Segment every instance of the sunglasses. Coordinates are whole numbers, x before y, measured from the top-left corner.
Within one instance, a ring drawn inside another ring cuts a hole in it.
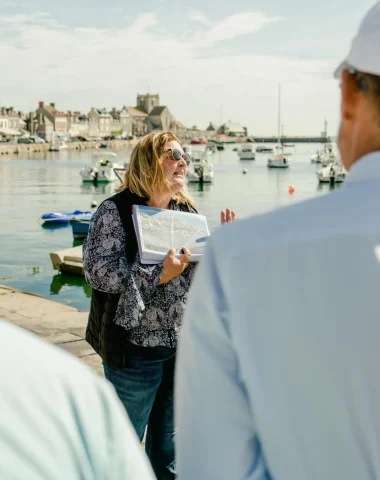
[[[170,149],[164,152],[166,153],[170,153],[171,156],[170,157],[172,160],[179,161],[182,157],[188,166],[190,163],[191,158],[190,155],[187,153],[182,153],[180,150],[176,149]]]

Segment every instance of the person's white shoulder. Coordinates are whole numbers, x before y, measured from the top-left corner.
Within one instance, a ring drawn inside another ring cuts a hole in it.
[[[126,478],[136,480],[144,479],[151,480],[154,476],[127,415],[112,386],[103,378],[96,374],[74,356],[40,339],[35,335],[4,321],[0,321],[0,409],[4,414],[1,429],[7,442],[0,441],[0,448],[4,462],[0,468],[0,478],[66,478],[75,479],[111,478],[117,480]],[[46,473],[40,477],[28,477],[25,472],[37,468]],[[13,474],[4,477],[2,467]]]

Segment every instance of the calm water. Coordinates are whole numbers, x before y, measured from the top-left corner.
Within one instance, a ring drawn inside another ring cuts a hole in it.
[[[49,252],[74,246],[71,227],[43,228],[39,220],[42,214],[52,211],[89,210],[92,200],[99,202],[113,194],[114,186],[108,185],[99,186],[83,185],[79,176],[80,168],[91,161],[92,151],[34,154],[27,158],[4,156],[0,159],[0,283],[48,297],[83,310],[89,310],[91,290],[83,279],[59,274],[51,268]],[[310,161],[310,156],[321,146],[310,144],[300,144],[288,151],[293,152],[290,170],[268,170],[266,166],[267,154],[258,154],[255,161],[239,160],[233,145],[209,157],[214,166],[215,175],[214,184],[202,186],[195,184],[189,186],[201,213],[207,216],[211,230],[218,226],[220,210],[227,207],[234,208],[240,217],[263,212],[329,192],[330,186],[319,187],[315,174],[316,168]],[[129,158],[130,150],[119,150],[118,155],[121,164]],[[295,192],[292,197],[288,192],[288,185],[295,185]],[[246,175],[241,174],[244,168],[249,171]]]

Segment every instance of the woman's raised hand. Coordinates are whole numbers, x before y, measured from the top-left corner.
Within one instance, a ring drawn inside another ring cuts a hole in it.
[[[229,223],[233,221],[238,220],[238,218],[236,215],[235,211],[232,210],[228,208],[226,210],[222,210],[221,213],[221,224],[224,224]]]
[[[179,275],[183,273],[188,264],[191,255],[190,251],[186,248],[182,248],[183,254],[181,257],[177,258],[176,255],[176,251],[174,248],[169,250],[169,251],[163,262],[163,273],[159,282],[160,285],[166,283]]]

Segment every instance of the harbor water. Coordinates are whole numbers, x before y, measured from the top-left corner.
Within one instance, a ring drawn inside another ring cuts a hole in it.
[[[79,172],[82,167],[89,164],[94,151],[67,151],[32,154],[28,157],[8,156],[0,157],[0,283],[25,291],[38,294],[83,310],[89,310],[91,290],[83,278],[63,275],[52,269],[49,252],[72,247],[74,243],[71,226],[48,228],[41,224],[40,218],[43,213],[76,210],[89,210],[94,200],[99,205],[104,199],[112,195],[117,185],[102,185],[82,184]],[[310,156],[322,146],[315,144],[298,144],[293,148],[286,149],[292,154],[290,169],[266,169],[268,154],[257,154],[255,161],[241,160],[233,149],[237,145],[227,145],[224,151],[219,151],[207,158],[213,163],[215,176],[213,184],[190,184],[189,189],[198,206],[199,212],[207,216],[211,231],[218,227],[221,209],[228,207],[235,209],[239,217],[259,214],[283,206],[328,193],[330,185],[319,186],[316,176],[317,165],[310,163]],[[130,149],[117,151],[119,164],[129,160]],[[295,191],[291,196],[287,188],[294,185]]]

